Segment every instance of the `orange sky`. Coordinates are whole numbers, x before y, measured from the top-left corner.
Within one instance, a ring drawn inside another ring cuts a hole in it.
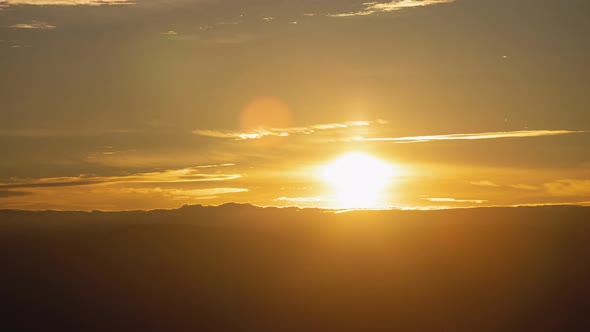
[[[128,1],[0,0],[0,208],[31,209],[117,210],[173,208],[188,204],[215,205],[233,201],[268,206],[346,207],[371,195],[366,183],[380,177],[378,202],[367,207],[424,208],[534,204],[590,203],[590,124],[588,15],[590,6],[585,0],[568,1],[567,5],[546,0],[453,0],[318,1],[158,0]],[[376,159],[396,171],[379,175],[371,163],[352,166],[338,186],[323,173],[328,165],[355,152]],[[352,185],[357,185],[357,198],[350,199]]]

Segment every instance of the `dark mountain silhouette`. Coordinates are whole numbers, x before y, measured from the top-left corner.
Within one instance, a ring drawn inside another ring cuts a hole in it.
[[[319,209],[260,208],[249,205],[228,204],[218,207],[188,206],[175,210],[116,212],[60,212],[0,211],[0,330],[6,331],[395,331],[590,331],[590,208],[574,206],[465,209],[433,211],[360,211],[337,214]]]

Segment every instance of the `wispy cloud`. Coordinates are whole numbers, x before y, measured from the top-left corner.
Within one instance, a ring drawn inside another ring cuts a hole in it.
[[[590,201],[575,201],[571,202],[567,201],[569,202],[551,202],[531,203],[521,204],[511,205],[511,207],[533,207],[554,206],[590,206]],[[506,207],[504,206],[499,206],[502,207]]]
[[[194,130],[193,134],[201,136],[220,138],[225,138],[239,140],[243,140],[260,139],[269,136],[287,137],[293,135],[309,135],[321,131],[359,127],[366,127],[376,123],[385,123],[385,121],[380,120],[376,121],[353,121],[341,123],[320,124],[303,127],[279,128],[262,128],[251,131],[235,131],[199,130]]]
[[[511,185],[508,187],[521,190],[534,191],[541,189],[539,186],[530,185],[524,184],[513,184],[515,185]]]
[[[40,129],[0,129],[0,136],[15,137],[30,137],[34,138],[55,137],[87,137],[111,135],[119,135],[136,133],[141,132],[141,130],[133,129],[119,129],[97,130],[86,130],[82,129],[76,130],[62,130]]]
[[[219,195],[227,194],[248,192],[250,190],[243,188],[219,188],[197,189],[188,190],[182,189],[165,189],[157,187],[158,188],[128,188],[120,190],[121,192],[126,193],[149,195],[157,194],[165,196],[174,200],[204,199],[210,199],[215,198]]]
[[[242,21],[223,21],[215,23],[215,25],[221,26],[228,25],[239,25],[245,22]]]
[[[281,197],[274,200],[280,202],[303,203],[313,203],[326,202],[326,199],[325,199],[321,197]]]
[[[552,196],[583,196],[590,195],[590,180],[584,179],[562,179],[549,182],[536,184],[513,184],[501,185],[487,180],[481,181],[474,181],[470,183],[477,186],[500,188],[508,188],[529,191],[543,191]]]
[[[141,173],[130,175],[104,177],[89,175],[82,175],[74,177],[59,177],[35,179],[14,179],[0,184],[0,190],[31,188],[41,188],[64,187],[109,184],[151,184],[156,185],[160,183],[171,184],[180,184],[204,182],[215,182],[233,180],[241,178],[242,174],[203,173],[201,169],[210,169],[220,167],[227,167],[232,164],[224,164],[222,165],[207,165],[181,169],[171,170],[166,170],[157,172]]]
[[[408,8],[420,7],[438,4],[452,3],[456,0],[394,0],[392,1],[383,3],[375,2],[367,2],[363,4],[363,8],[357,11],[349,12],[346,13],[330,14],[327,16],[334,17],[341,17],[364,16],[385,12],[390,12]]]
[[[543,184],[548,193],[555,196],[590,196],[590,179],[565,179]]]
[[[479,181],[473,181],[469,183],[472,185],[484,187],[500,187],[500,185],[488,180],[481,180]]]
[[[0,40],[0,47],[6,47],[14,49],[31,47],[22,41],[16,40]],[[2,135],[2,130],[0,130],[0,135]],[[0,8],[1,10],[1,6]]]
[[[0,208],[8,208],[78,210],[117,210],[167,208],[177,207],[181,204],[189,204],[199,201],[207,200],[218,201],[222,195],[232,201],[250,190],[238,181],[232,181],[244,177],[231,170],[223,173],[220,167],[230,167],[228,163],[218,165],[205,165],[179,169],[174,169],[115,176],[106,176],[84,175],[69,177],[56,177],[31,179],[23,178],[15,178],[0,180]]]
[[[0,0],[0,8],[4,7],[13,6],[23,5],[38,6],[94,6],[117,5],[131,5],[137,3],[132,0]]]
[[[423,199],[431,202],[442,203],[468,203],[483,204],[489,202],[486,200],[465,199],[445,198],[423,198]]]
[[[236,166],[236,164],[230,163],[227,163],[223,164],[219,164],[209,165],[205,165],[194,167],[198,169],[216,168],[227,167]]]
[[[46,22],[38,21],[33,21],[30,23],[25,23],[17,24],[9,26],[10,28],[21,29],[28,29],[47,30],[52,30],[56,28],[57,27]]]
[[[436,141],[476,140],[496,139],[503,138],[518,138],[533,137],[552,136],[573,134],[582,133],[588,133],[588,131],[555,130],[533,130],[531,131],[521,131],[499,132],[487,132],[483,133],[461,134],[438,135],[422,136],[400,137],[370,138],[364,138],[365,141],[390,141],[396,143],[420,143]]]
[[[71,178],[49,178],[37,180],[17,180],[18,182],[0,184],[0,189],[12,189],[35,188],[48,188],[60,187],[83,186],[104,183],[107,181],[102,181],[97,179],[89,180],[84,179],[84,177],[73,177]]]

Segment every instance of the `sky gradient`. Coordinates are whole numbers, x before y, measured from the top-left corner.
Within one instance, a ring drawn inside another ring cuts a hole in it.
[[[214,205],[229,202],[279,206],[337,207],[331,187],[318,176],[322,167],[350,152],[365,152],[393,165],[396,171],[383,194],[383,207],[417,208],[576,203],[590,203],[590,15],[590,2],[583,0],[409,0],[372,2],[345,0],[312,1],[230,0],[0,0],[0,209],[117,210],[173,208],[188,204]]]

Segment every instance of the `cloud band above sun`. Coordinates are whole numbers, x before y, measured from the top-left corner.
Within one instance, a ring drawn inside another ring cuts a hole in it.
[[[388,2],[384,3],[372,2],[367,2],[363,4],[364,7],[358,11],[344,13],[332,14],[327,16],[334,17],[345,17],[362,16],[366,16],[379,13],[396,11],[407,8],[422,7],[431,5],[440,4],[451,3],[456,0],[395,0]]]
[[[226,138],[238,140],[246,140],[259,139],[270,136],[285,137],[298,134],[308,135],[320,131],[370,126],[374,124],[385,124],[386,122],[382,120],[376,121],[352,121],[340,123],[320,124],[303,127],[279,128],[261,128],[249,131],[234,131],[200,130],[194,130],[193,134],[201,136],[220,138]]]

